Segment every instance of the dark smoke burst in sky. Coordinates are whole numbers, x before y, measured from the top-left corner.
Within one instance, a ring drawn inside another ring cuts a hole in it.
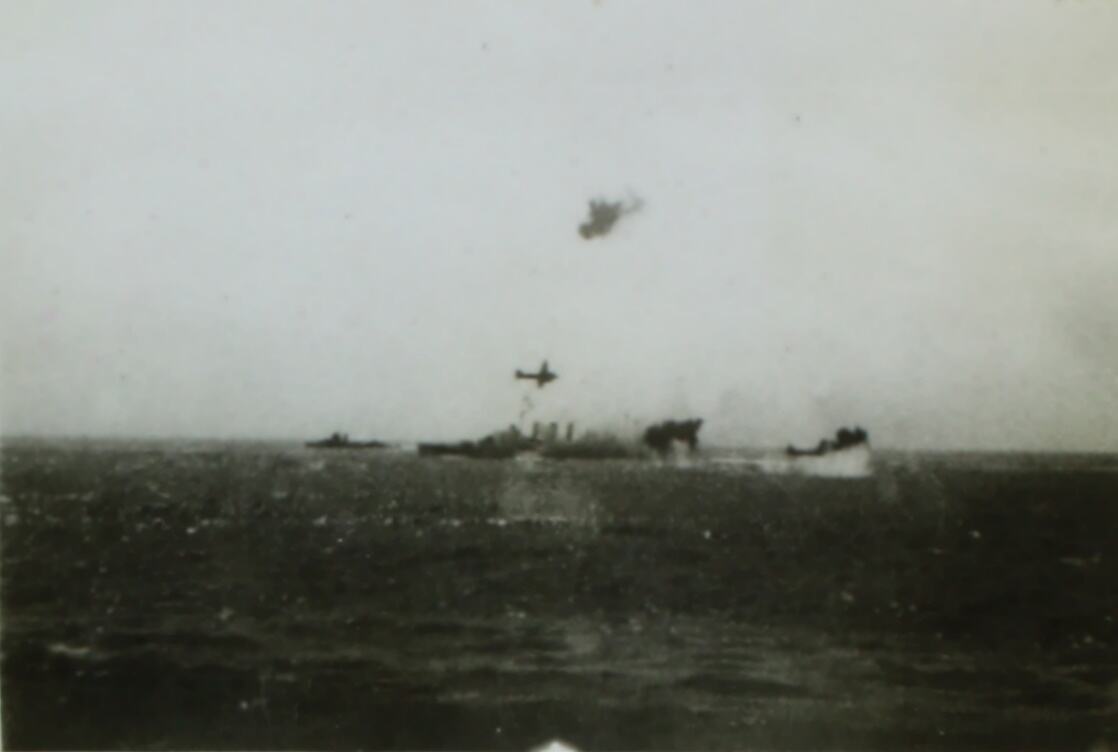
[[[628,205],[621,201],[614,202],[598,199],[589,201],[590,216],[588,220],[579,226],[579,232],[583,238],[588,240],[600,236],[608,234],[621,216],[639,211],[644,204],[639,198],[633,198]]]

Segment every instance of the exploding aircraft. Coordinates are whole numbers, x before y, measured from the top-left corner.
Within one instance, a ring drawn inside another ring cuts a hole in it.
[[[627,206],[623,201],[612,202],[600,199],[593,200],[589,202],[590,215],[588,220],[579,226],[579,232],[582,237],[587,240],[608,234],[619,219],[625,215],[640,211],[643,206],[643,202],[640,198],[633,196]]]
[[[539,371],[534,373],[522,371],[518,369],[515,373],[515,378],[520,379],[536,381],[539,388],[543,387],[548,383],[557,379],[559,374],[550,371],[546,359],[541,365]]]

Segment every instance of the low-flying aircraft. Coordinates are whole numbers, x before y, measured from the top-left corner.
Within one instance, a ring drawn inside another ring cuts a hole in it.
[[[534,373],[516,370],[515,375],[516,379],[532,380],[537,382],[538,387],[541,388],[548,383],[557,379],[559,375],[549,370],[547,361],[545,360],[540,367],[539,371]]]

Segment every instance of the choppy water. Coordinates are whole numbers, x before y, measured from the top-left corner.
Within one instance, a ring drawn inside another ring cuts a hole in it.
[[[5,445],[3,455],[3,719],[6,746],[25,748],[527,748],[557,736],[585,749],[687,748],[836,749],[1088,748],[1118,733],[1118,559],[1112,552],[1118,514],[1118,461],[1110,456],[894,455],[880,459],[873,479],[831,480],[761,475],[752,464],[699,459],[681,467],[633,462],[462,462],[353,451],[324,452],[269,445],[66,443]]]

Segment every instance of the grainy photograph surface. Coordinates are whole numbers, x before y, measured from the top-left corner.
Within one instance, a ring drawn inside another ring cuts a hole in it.
[[[0,693],[3,748],[33,750],[917,750],[1110,750],[1118,743],[1118,4],[1104,1],[570,2],[19,1],[0,5]]]

